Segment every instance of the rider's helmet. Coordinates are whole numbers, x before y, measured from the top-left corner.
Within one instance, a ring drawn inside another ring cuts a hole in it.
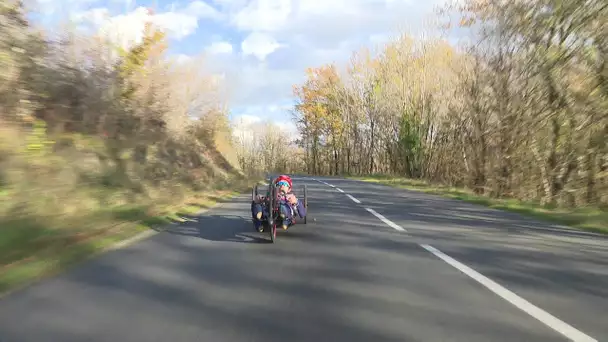
[[[281,181],[285,181],[289,184],[289,188],[292,188],[292,181],[290,177],[286,175],[281,175],[275,179],[274,184],[276,184]]]

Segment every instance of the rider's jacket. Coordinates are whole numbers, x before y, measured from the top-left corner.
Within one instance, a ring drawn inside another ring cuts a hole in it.
[[[277,194],[277,198],[276,199],[279,204],[286,205],[292,209],[291,212],[292,215],[296,213],[297,212],[300,217],[302,217],[306,216],[306,208],[304,205],[303,201],[297,200],[299,201],[295,204],[291,204],[287,199],[287,195],[289,194],[293,194],[293,192],[286,193],[282,192],[278,192]],[[268,192],[267,191],[266,200],[269,196],[270,198],[270,193]]]

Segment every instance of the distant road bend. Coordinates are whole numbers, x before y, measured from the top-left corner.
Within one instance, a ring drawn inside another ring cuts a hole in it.
[[[169,226],[166,231],[83,264],[69,272],[14,293],[0,300],[0,342],[52,341],[63,342],[219,341],[226,342],[255,341],[401,341],[608,341],[608,239],[598,235],[560,228],[512,214],[440,197],[341,178],[294,177],[297,186],[307,184],[309,200],[309,217],[317,219],[279,232],[276,244],[266,243],[267,236],[253,231],[249,208],[249,194],[243,194],[184,224]]]

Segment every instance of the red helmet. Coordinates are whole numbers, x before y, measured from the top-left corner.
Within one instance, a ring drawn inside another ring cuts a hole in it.
[[[286,175],[281,175],[275,179],[274,184],[278,183],[280,181],[286,181],[289,185],[290,188],[292,188],[292,181],[290,177]]]

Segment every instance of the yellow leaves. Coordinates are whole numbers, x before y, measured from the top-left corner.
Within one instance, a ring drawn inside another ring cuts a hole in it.
[[[54,141],[47,139],[46,124],[43,120],[37,120],[34,122],[34,126],[31,133],[26,137],[26,151],[31,155],[39,155],[48,152],[48,148],[54,144]]]
[[[438,39],[415,40],[406,35],[404,35],[398,39],[387,44],[384,50],[376,61],[376,69],[370,71],[364,75],[364,79],[369,85],[376,101],[383,103],[389,102],[391,107],[395,103],[403,103],[424,96],[435,96],[437,91],[445,91],[447,85],[456,79],[454,72],[457,61],[461,58],[447,41]]]
[[[326,144],[339,143],[347,138],[345,128],[367,120],[372,120],[392,125],[403,112],[405,106],[411,111],[418,111],[421,104],[429,98],[437,98],[436,103],[447,101],[443,99],[456,79],[453,68],[454,61],[460,57],[447,41],[437,39],[417,40],[407,35],[402,35],[396,40],[386,45],[377,58],[364,48],[353,54],[348,82],[341,80],[334,65],[329,65],[306,69],[307,80],[300,86],[294,86],[294,93],[299,99],[299,104],[296,109],[300,116],[299,120],[306,125],[310,139],[320,138]]]
[[[120,54],[123,59],[123,65],[120,67],[126,72],[134,72],[143,69],[145,63],[151,59],[151,57],[158,57],[164,52],[167,46],[164,33],[154,28],[147,22],[144,32],[143,42],[129,50],[120,49]]]
[[[118,68],[119,73],[124,82],[122,95],[123,99],[131,99],[137,88],[148,75],[152,69],[162,63],[161,58],[167,47],[165,40],[165,34],[151,25],[151,23],[146,23],[143,40],[141,43],[128,50],[120,48],[119,53],[122,58],[121,63]]]
[[[338,85],[340,80],[334,65],[327,65],[317,68],[309,68],[306,70],[307,80],[301,87],[294,86],[294,94],[299,97],[304,103],[309,102],[315,102],[319,99],[327,96]]]
[[[302,115],[302,119],[310,129],[317,132],[324,131],[334,131],[341,127],[341,123],[340,112],[334,109],[335,105],[336,90],[341,86],[341,81],[334,64],[330,64],[315,68],[310,68],[306,69],[307,81],[301,86],[294,86],[294,94],[300,99],[300,103],[296,108],[298,112]]]
[[[474,25],[477,21],[475,17],[465,17],[463,16],[460,21],[459,24],[460,27],[470,27]]]

